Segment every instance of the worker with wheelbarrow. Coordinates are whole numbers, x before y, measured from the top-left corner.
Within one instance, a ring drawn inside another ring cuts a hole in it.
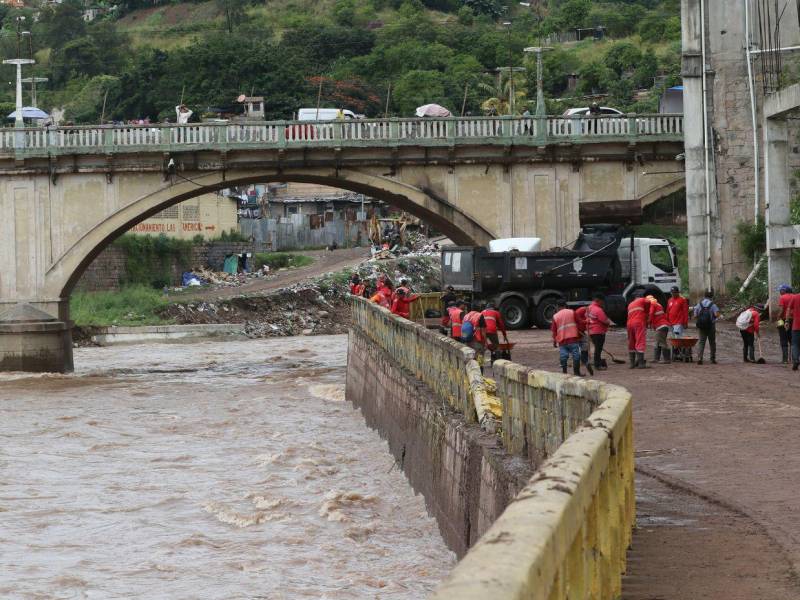
[[[686,329],[688,328],[689,314],[689,307],[688,300],[680,294],[680,289],[676,286],[671,287],[671,296],[667,303],[667,308],[666,312],[670,330],[669,336],[670,340],[682,338]],[[687,346],[674,342],[670,342],[672,346],[673,361],[692,362],[692,346]]]

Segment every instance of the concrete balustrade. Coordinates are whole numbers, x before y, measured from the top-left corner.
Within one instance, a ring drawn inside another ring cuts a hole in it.
[[[543,145],[568,142],[573,143],[646,139],[653,141],[683,141],[683,115],[629,115],[618,117],[477,117],[437,119],[372,119],[325,122],[287,121],[252,123],[220,123],[177,125],[107,125],[36,128],[26,128],[22,136],[11,130],[4,130],[0,135],[0,154],[13,153],[31,157],[87,152],[119,153],[142,149],[170,151],[204,149],[246,149],[256,147],[334,147],[376,145],[456,145],[460,143]]]
[[[494,514],[493,523],[481,529],[482,535],[433,595],[433,600],[576,599],[586,598],[607,599],[619,597],[635,517],[634,464],[631,396],[625,389],[600,382],[529,369],[507,361],[497,361],[493,367],[503,408],[501,440],[507,453],[529,459],[538,469],[505,508],[490,505],[484,514]],[[456,342],[394,315],[359,298],[353,305],[353,330],[360,336],[426,386],[436,401],[447,404],[473,423],[478,417],[485,389],[473,351]],[[493,478],[502,468],[491,466]],[[483,424],[489,424],[490,418],[482,414]],[[481,486],[486,470],[481,466]],[[466,490],[472,485],[461,481]]]

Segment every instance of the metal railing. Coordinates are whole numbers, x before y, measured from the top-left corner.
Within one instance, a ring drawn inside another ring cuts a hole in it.
[[[13,129],[0,129],[0,151],[37,155],[99,152],[152,151],[209,148],[260,148],[365,146],[491,144],[543,145],[562,142],[587,143],[615,140],[629,140],[653,138],[681,141],[683,137],[683,115],[654,115],[628,115],[617,117],[472,117],[437,119],[396,119],[352,120],[325,122],[291,121],[252,123],[208,123],[181,125],[115,125]]]

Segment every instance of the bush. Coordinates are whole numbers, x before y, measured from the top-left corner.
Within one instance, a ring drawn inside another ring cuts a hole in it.
[[[120,291],[78,292],[72,294],[70,301],[70,312],[72,320],[79,326],[142,325],[149,325],[160,324],[166,321],[159,316],[160,311],[168,304],[167,300],[160,292],[145,285],[124,286]]]
[[[144,285],[156,288],[172,285],[173,281],[173,265],[177,266],[179,271],[191,270],[192,250],[193,245],[191,241],[169,238],[162,234],[156,237],[145,235],[126,234],[115,240],[114,245],[123,249],[126,256],[126,274],[121,283],[125,285]]]
[[[293,268],[306,266],[312,263],[313,259],[309,256],[290,253],[278,252],[272,253],[256,253],[254,257],[254,269],[261,269],[265,264],[272,270],[283,268]]]

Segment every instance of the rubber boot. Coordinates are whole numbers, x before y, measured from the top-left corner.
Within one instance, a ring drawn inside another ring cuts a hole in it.
[[[643,353],[638,353],[637,351],[636,356],[637,354],[636,368],[642,369],[646,369],[649,368],[645,359],[645,354]]]
[[[567,374],[567,364],[566,366],[565,364],[561,366],[562,372],[563,374]]]
[[[788,348],[782,348],[782,364],[788,364],[789,361],[788,356]]]
[[[672,364],[672,352],[670,349],[666,348],[664,349],[663,350],[664,362],[668,364]]]
[[[590,362],[586,362],[585,365],[588,372],[590,376],[593,376],[594,374],[594,370],[592,365]]]
[[[573,365],[573,374],[576,376],[582,376],[582,374],[580,370],[580,362],[574,362]]]
[[[632,369],[636,368],[636,353],[634,352],[629,352],[629,368]]]
[[[655,363],[659,363],[661,361],[662,349],[660,346],[656,346],[654,350],[654,358],[653,362]]]
[[[755,347],[753,346],[749,346],[749,356],[750,362],[754,363],[756,362],[755,355]]]
[[[748,356],[748,348],[745,344],[743,347],[743,362],[747,363],[751,362],[751,361]]]

